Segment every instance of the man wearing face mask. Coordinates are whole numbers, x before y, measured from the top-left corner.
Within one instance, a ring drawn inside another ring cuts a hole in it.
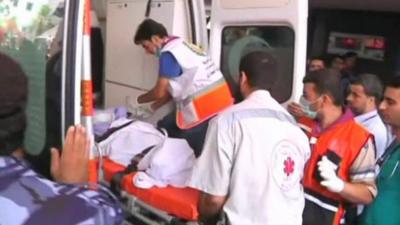
[[[195,151],[196,155],[199,155],[203,144],[208,120],[220,111],[233,104],[233,100],[228,86],[221,72],[204,51],[197,47],[184,41],[180,37],[169,36],[166,29],[162,24],[150,19],[146,19],[139,26],[136,32],[134,39],[135,44],[140,45],[145,49],[147,53],[156,55],[159,59],[159,77],[154,87],[148,92],[138,97],[136,102],[140,104],[151,102],[152,111],[160,107],[171,99],[175,102],[176,107],[176,111],[168,115],[160,121],[158,125],[167,129],[168,133],[171,137],[185,138]]]
[[[302,96],[299,101],[299,103],[293,102],[289,103],[287,109],[290,114],[296,118],[298,125],[309,137],[312,127],[314,123],[314,119],[316,119],[316,112],[311,110],[309,105],[311,104]]]
[[[340,91],[340,79],[337,70],[325,69],[309,73],[304,79],[303,97],[304,107],[316,113],[316,117],[313,121],[309,134],[310,144],[312,151],[311,157],[306,166],[303,182],[306,201],[303,213],[303,225],[337,225],[342,224],[348,219],[352,219],[354,207],[348,207],[356,204],[370,204],[378,193],[375,184],[375,148],[372,136],[369,132],[355,121],[350,110],[343,107],[344,100]]]

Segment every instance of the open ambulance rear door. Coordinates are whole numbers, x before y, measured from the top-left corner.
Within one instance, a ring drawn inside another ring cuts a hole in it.
[[[308,0],[213,0],[211,7],[211,20],[210,53],[214,61],[220,65],[221,69],[229,84],[236,98],[239,98],[238,88],[239,66],[240,58],[251,51],[259,50],[271,53],[278,60],[279,78],[271,92],[272,96],[281,103],[286,103],[292,101],[297,101],[302,92],[302,79],[305,73],[306,57]]]

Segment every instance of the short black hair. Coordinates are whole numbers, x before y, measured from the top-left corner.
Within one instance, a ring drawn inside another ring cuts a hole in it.
[[[383,97],[383,85],[381,81],[377,75],[364,73],[366,74],[361,74],[351,79],[350,80],[350,84],[355,85],[360,85],[364,88],[364,92],[365,92],[367,96],[371,96],[375,98],[376,105],[380,103]]]
[[[341,58],[345,59],[354,57],[358,57],[358,54],[356,52],[350,51],[348,52],[347,52],[341,56],[343,57]]]
[[[18,63],[6,55],[1,53],[0,54],[0,155],[10,155],[15,150],[23,146],[24,134],[26,123],[26,117],[25,112],[27,97],[27,78],[24,72]]]
[[[316,56],[318,57],[314,57],[310,58],[309,62],[311,63],[312,61],[317,60],[321,61],[323,63],[324,67],[327,65],[326,60],[326,58],[322,56]]]
[[[334,63],[334,60],[338,59],[342,61],[342,63],[344,63],[344,59],[343,56],[336,54],[334,55],[332,55],[329,59],[329,67],[332,67]]]
[[[244,72],[247,76],[249,85],[253,88],[259,89],[270,90],[275,83],[278,77],[278,67],[276,59],[273,56],[266,52],[260,51],[256,51],[248,54],[244,56],[241,60],[239,68],[240,72]]]
[[[386,82],[385,86],[387,87],[396,88],[400,88],[400,76],[396,76],[394,77],[387,82]]]
[[[323,62],[324,62],[324,65],[326,61],[326,57],[322,56],[314,56],[316,57],[312,57],[311,56],[310,61],[315,60],[319,60]]]
[[[313,71],[308,73],[303,79],[303,84],[308,83],[312,83],[316,86],[316,91],[319,95],[326,94],[332,97],[333,101],[333,103],[337,106],[343,106],[344,102],[343,94],[341,90],[341,83],[340,79],[341,75],[340,72],[334,69],[320,69],[322,70]]]
[[[342,55],[336,54],[332,55],[331,54],[330,60],[332,61],[334,59],[338,58],[343,60],[344,59]]]
[[[151,40],[152,36],[156,35],[160,37],[161,38],[168,36],[168,33],[166,29],[162,24],[155,21],[151,19],[145,19],[138,27],[134,38],[134,42],[135,44],[139,44],[143,41],[147,40]]]

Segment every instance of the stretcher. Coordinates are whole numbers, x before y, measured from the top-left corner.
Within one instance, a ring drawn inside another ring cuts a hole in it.
[[[198,216],[197,205],[199,197],[199,192],[196,190],[188,187],[186,188],[177,188],[169,186],[163,188],[153,187],[149,189],[142,189],[135,187],[132,181],[136,173],[134,172],[123,176],[120,183],[121,192],[120,194],[123,200],[123,204],[127,212],[136,219],[139,220],[145,224],[153,225],[168,224],[174,225],[181,224],[188,224],[193,225],[197,224]],[[99,178],[106,182],[110,182],[115,173],[123,171],[125,167],[112,161],[108,158],[104,157],[100,164],[102,168],[102,177]]]

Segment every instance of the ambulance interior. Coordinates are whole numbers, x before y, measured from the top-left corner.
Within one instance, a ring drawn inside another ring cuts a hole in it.
[[[219,0],[220,6],[209,0],[202,1],[196,0],[92,0],[92,34],[91,38],[92,76],[94,86],[96,107],[100,109],[121,106],[130,107],[131,102],[139,95],[152,88],[158,76],[158,65],[156,57],[145,53],[142,47],[134,44],[133,39],[137,26],[144,18],[149,17],[163,24],[171,35],[179,36],[204,48],[220,68],[229,84],[235,97],[240,100],[238,93],[238,63],[242,55],[255,49],[270,52],[278,59],[280,78],[271,93],[282,104],[299,99],[302,91],[302,81],[306,68],[306,58],[323,56],[327,58],[350,51],[358,52],[359,57],[357,67],[358,72],[375,73],[385,80],[400,73],[400,0],[335,0],[310,0],[308,7],[296,5],[306,16],[308,8],[308,19],[303,15],[284,13],[270,9],[264,13],[253,6],[268,4],[258,0]],[[46,62],[43,54],[43,68],[37,71],[26,68],[38,77],[30,77],[30,96],[37,96],[39,99],[31,99],[28,105],[28,127],[25,144],[31,148],[26,149],[44,165],[49,160],[45,146],[50,135],[55,135],[57,140],[61,140],[61,134],[46,133],[46,126],[61,123],[59,119],[60,109],[45,115],[47,93],[52,93],[46,87],[45,69],[57,71],[57,64],[52,64],[51,58]],[[172,224],[196,220],[197,215],[195,198],[198,194],[191,190],[178,199],[177,207],[171,212],[167,204],[159,201],[146,204],[147,200],[159,197],[164,198],[166,194],[158,190],[150,195],[129,185],[132,175],[122,180],[122,189],[126,189],[125,194],[134,193],[136,197],[127,199],[128,212],[137,209],[133,204],[139,204],[140,211],[135,217],[142,217],[143,211],[157,214],[160,220]],[[119,165],[109,162],[104,164],[107,168],[104,175],[109,181],[113,173],[125,169]],[[169,189],[166,196],[182,196],[181,190]],[[167,105],[151,121],[153,123],[170,109]],[[276,4],[292,4],[296,0],[275,0]],[[156,224],[147,218],[138,218],[146,224]],[[290,18],[287,23],[282,22],[283,17]],[[248,45],[245,52],[240,52],[244,45]],[[22,51],[10,51],[15,56]],[[8,51],[9,47],[1,45]]]

